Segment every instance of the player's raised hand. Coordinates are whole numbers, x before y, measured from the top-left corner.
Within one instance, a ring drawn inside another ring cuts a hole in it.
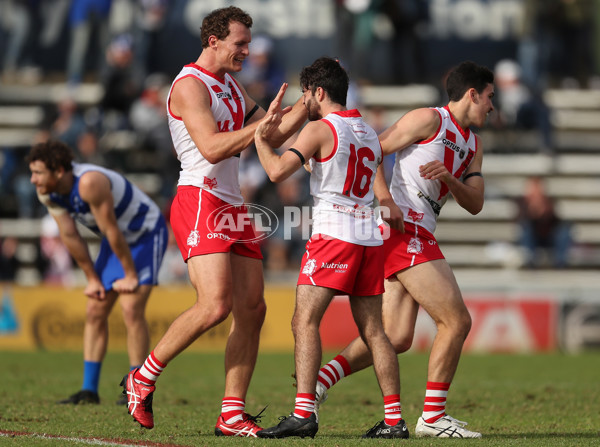
[[[281,107],[283,100],[284,95],[288,87],[288,83],[283,83],[279,91],[276,96],[271,103],[267,112],[267,114],[272,111],[279,111],[282,116],[289,112],[293,108],[290,106],[286,107],[282,110]]]
[[[257,138],[268,139],[271,135],[279,126],[281,124],[283,115],[291,110],[291,107],[288,107],[283,110],[281,109],[281,105],[285,92],[287,89],[288,84],[284,82],[275,98],[271,103],[265,115],[259,124],[255,132],[255,137]]]

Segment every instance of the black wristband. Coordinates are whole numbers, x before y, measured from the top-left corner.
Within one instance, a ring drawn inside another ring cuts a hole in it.
[[[257,104],[255,104],[254,108],[245,116],[244,120],[244,124],[246,124],[248,120],[252,117],[259,108],[259,105]]]
[[[304,165],[306,162],[304,157],[297,149],[291,148],[287,150],[294,152],[292,153],[294,153],[298,156],[300,160],[302,165]]]
[[[480,177],[484,177],[483,176],[481,172],[473,172],[468,174],[464,177],[463,182],[467,180],[468,178],[476,176]]]

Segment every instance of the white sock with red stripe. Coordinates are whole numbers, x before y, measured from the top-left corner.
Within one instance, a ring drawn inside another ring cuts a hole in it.
[[[222,401],[222,406],[221,415],[226,424],[231,424],[243,420],[243,416],[245,409],[245,400],[235,397],[224,397]]]
[[[134,374],[134,379],[145,384],[150,386],[155,384],[157,379],[163,371],[166,365],[158,360],[155,356],[153,350],[145,361],[141,368]]]
[[[347,360],[342,355],[338,355],[319,370],[318,381],[320,383],[327,389],[329,389],[344,377],[351,374],[351,369]]]
[[[396,425],[402,417],[401,412],[400,394],[395,394],[393,395],[384,396],[384,405],[385,415],[384,419],[386,424],[392,426]]]
[[[451,383],[433,382],[427,382],[426,393],[423,412],[422,415],[423,420],[428,423],[433,423],[445,415],[446,400],[450,384]]]
[[[310,417],[313,413],[315,408],[315,393],[297,393],[295,401],[295,407],[293,415],[299,418],[306,418]]]

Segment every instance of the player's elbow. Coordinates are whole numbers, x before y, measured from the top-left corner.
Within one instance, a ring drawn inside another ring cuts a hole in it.
[[[200,153],[205,160],[214,165],[228,158],[220,151],[219,151],[217,147],[213,147],[206,145],[198,145],[197,147]]]
[[[203,155],[206,160],[213,165],[218,163],[224,160],[225,158],[216,154],[208,152],[209,153],[203,154]]]
[[[274,169],[270,169],[267,173],[271,182],[275,183],[279,183],[283,181],[289,177],[289,173],[288,173],[284,170],[280,168],[272,168]]]
[[[467,210],[470,214],[475,215],[479,214],[482,211],[483,207],[483,200],[482,200],[475,203],[471,204],[471,206],[467,208]]]
[[[279,174],[269,174],[269,179],[274,183],[279,183],[286,179]]]

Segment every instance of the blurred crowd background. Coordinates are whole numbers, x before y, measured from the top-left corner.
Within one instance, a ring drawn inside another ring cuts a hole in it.
[[[180,168],[173,150],[166,119],[165,99],[172,80],[183,65],[195,61],[201,51],[199,32],[202,17],[213,9],[234,4],[249,12],[255,20],[250,55],[238,77],[252,97],[266,108],[283,81],[296,85],[300,68],[322,55],[338,56],[352,78],[348,107],[358,107],[377,131],[382,131],[412,107],[445,105],[444,76],[450,67],[468,58],[489,67],[496,72],[496,109],[482,135],[485,149],[484,170],[488,184],[488,202],[481,216],[474,218],[449,206],[442,213],[439,238],[452,265],[528,269],[596,268],[600,266],[598,225],[600,197],[600,25],[600,0],[271,0],[0,0],[0,279],[25,284],[47,283],[73,285],[82,280],[58,237],[56,227],[37,199],[24,158],[33,143],[49,138],[60,139],[72,147],[79,161],[95,163],[120,171],[150,194],[168,215]],[[242,152],[240,182],[246,202],[264,205],[281,217],[285,206],[310,206],[307,174],[301,171],[282,184],[271,184],[261,167],[253,147]],[[305,243],[299,231],[288,241],[279,232],[264,241],[265,266],[268,274],[297,271]],[[175,245],[171,245],[161,273],[163,282],[187,281],[187,272]],[[286,100],[294,102],[300,90],[289,89]],[[385,160],[389,176],[394,159]]]

